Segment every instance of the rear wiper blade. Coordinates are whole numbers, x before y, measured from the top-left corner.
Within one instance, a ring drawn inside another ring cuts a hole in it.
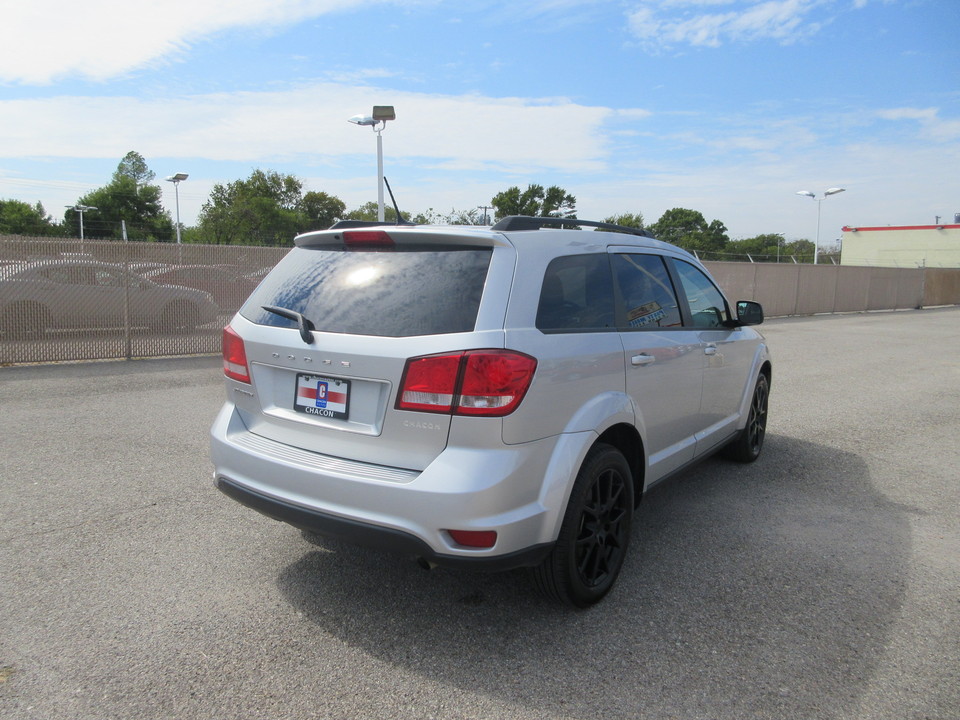
[[[316,329],[312,322],[299,312],[280,307],[265,305],[260,307],[264,310],[277,315],[297,322],[300,335],[303,340],[306,344],[312,344],[313,338],[310,332]]]

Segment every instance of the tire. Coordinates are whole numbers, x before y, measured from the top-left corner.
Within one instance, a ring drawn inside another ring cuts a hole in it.
[[[191,303],[175,302],[165,307],[159,318],[158,329],[165,332],[190,332],[195,331],[199,323],[199,309]]]
[[[758,378],[750,404],[746,426],[724,451],[725,457],[738,462],[747,463],[754,462],[760,456],[763,446],[765,435],[769,394],[769,380],[766,374],[761,373]]]
[[[618,450],[609,445],[597,444],[589,451],[575,481],[556,544],[550,554],[533,572],[536,585],[546,596],[574,607],[586,608],[602,599],[614,585],[622,567],[630,540],[634,503],[633,480],[629,464]]]
[[[46,329],[52,325],[52,317],[50,311],[45,306],[30,302],[20,302],[4,309],[0,323],[0,330],[6,338],[18,340],[37,340],[43,337]]]

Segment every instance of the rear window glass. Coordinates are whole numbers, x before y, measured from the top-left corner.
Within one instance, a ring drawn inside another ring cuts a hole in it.
[[[243,316],[257,324],[296,328],[295,322],[263,310],[262,305],[278,306],[301,313],[323,332],[393,337],[468,332],[474,329],[492,249],[431,247],[427,248],[400,248],[382,251],[355,252],[338,249],[295,248],[276,267],[250,296],[240,311]]]

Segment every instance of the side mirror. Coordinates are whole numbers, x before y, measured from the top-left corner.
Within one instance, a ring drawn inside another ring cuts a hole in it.
[[[738,301],[736,305],[737,309],[737,320],[742,325],[757,325],[763,323],[764,319],[763,307],[758,303],[751,301]]]

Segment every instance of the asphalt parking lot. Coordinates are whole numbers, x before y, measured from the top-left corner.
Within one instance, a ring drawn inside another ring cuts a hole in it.
[[[294,529],[268,520],[220,495],[213,487],[206,434],[223,396],[219,357],[0,368],[0,716],[6,720],[227,718],[643,718],[695,720],[853,718],[958,720],[960,712],[960,308],[776,320],[763,325],[776,362],[765,456],[749,467],[712,459],[647,495],[634,527],[633,546],[617,588],[591,611],[567,611],[537,597],[523,571],[497,575],[421,569],[413,563],[345,546],[308,544]]]

